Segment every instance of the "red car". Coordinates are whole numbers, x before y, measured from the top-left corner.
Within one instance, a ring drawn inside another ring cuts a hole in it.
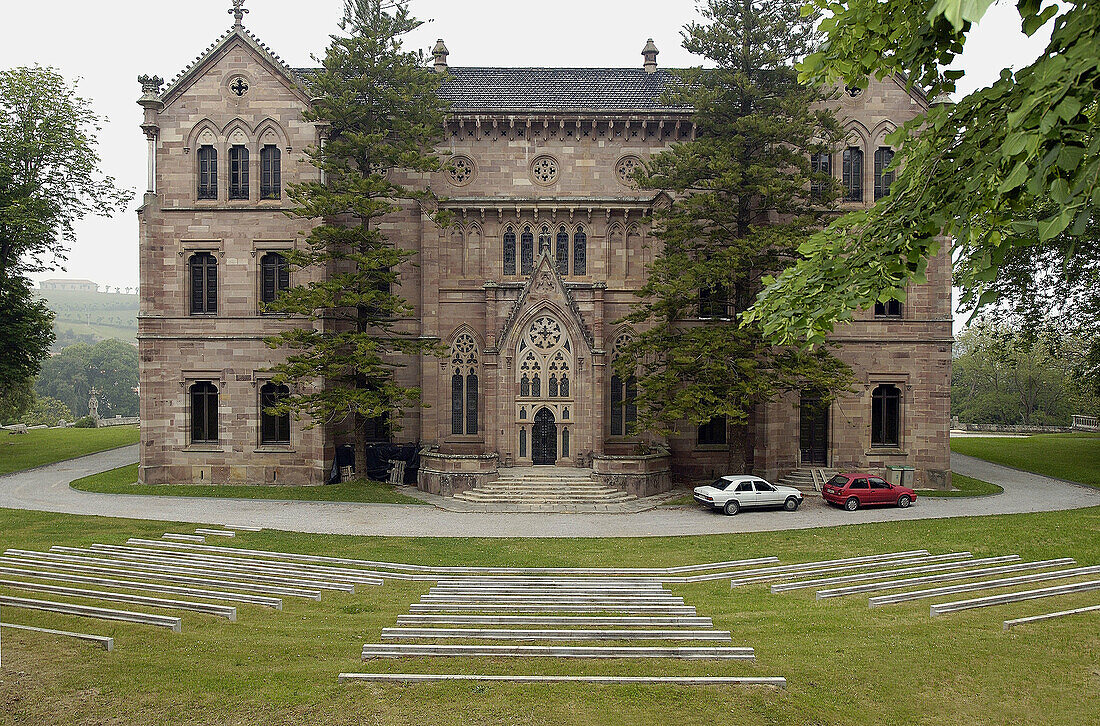
[[[896,505],[901,508],[907,508],[917,497],[913,489],[891,484],[879,477],[861,473],[837,474],[825,484],[822,490],[823,497],[827,502],[842,506],[849,511],[855,511],[861,506],[885,504]]]

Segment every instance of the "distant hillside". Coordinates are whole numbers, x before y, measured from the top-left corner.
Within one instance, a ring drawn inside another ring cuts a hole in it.
[[[54,327],[56,338],[53,348],[54,352],[78,342],[92,343],[113,338],[136,344],[137,318],[140,297],[136,294],[107,293],[76,291],[40,290],[36,293],[45,300],[56,316]]]

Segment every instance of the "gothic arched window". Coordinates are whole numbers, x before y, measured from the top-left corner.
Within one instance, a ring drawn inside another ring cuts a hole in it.
[[[900,442],[900,391],[895,385],[884,384],[876,387],[872,394],[872,407],[871,446],[898,446]]]
[[[278,385],[269,381],[262,386],[260,390],[261,422],[261,443],[268,444],[285,444],[290,442],[290,417],[289,412],[277,413],[270,410],[284,401],[290,394],[290,388],[284,385]]]
[[[552,373],[548,381],[548,396],[552,398],[558,397],[558,390],[559,386],[557,377]]]
[[[511,227],[507,227],[503,236],[503,275],[516,275],[516,236],[515,232]]]
[[[556,245],[555,249],[556,257],[556,265],[559,275],[566,276],[569,274],[569,235],[566,228],[563,224],[559,229],[556,238]]]
[[[197,198],[204,200],[217,200],[217,151],[213,145],[205,145],[200,147],[198,151],[199,177]]]
[[[521,274],[525,275],[529,275],[533,272],[534,256],[534,237],[530,227],[525,225],[521,237]]]
[[[636,404],[637,390],[637,379],[633,374],[624,380],[613,367],[610,385],[610,427],[612,436],[622,436],[631,435],[637,420],[637,408]],[[630,334],[624,333],[617,337],[612,349],[612,364],[620,356],[623,346],[630,342]]]
[[[842,180],[845,191],[845,201],[856,202],[863,202],[863,151],[856,147],[848,147],[843,153],[843,159]]]
[[[470,333],[462,333],[455,340],[452,346],[450,368],[452,373],[451,380],[451,435],[474,435],[478,434],[479,379],[478,374],[479,360],[476,342]]]
[[[573,275],[586,275],[586,268],[587,236],[583,227],[578,227],[574,234],[573,243]]]

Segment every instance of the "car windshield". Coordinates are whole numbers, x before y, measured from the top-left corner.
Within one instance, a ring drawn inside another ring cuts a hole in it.
[[[729,483],[731,483],[726,480],[721,478],[714,481],[710,486],[715,489],[720,490],[725,490]]]
[[[829,480],[828,484],[839,487],[842,487],[846,485],[848,480],[847,477],[838,474]]]

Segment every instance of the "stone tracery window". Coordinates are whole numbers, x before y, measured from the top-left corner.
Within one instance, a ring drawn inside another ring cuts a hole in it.
[[[478,431],[479,381],[479,359],[477,345],[472,335],[463,332],[455,340],[452,346],[450,363],[451,377],[451,433],[455,435],[476,435]]]
[[[475,175],[475,169],[474,162],[469,157],[460,155],[451,157],[448,173],[451,183],[457,186],[463,186],[471,182]]]
[[[630,186],[634,186],[633,176],[634,172],[642,166],[641,160],[635,156],[625,156],[616,164],[616,175],[618,179],[623,185]]]
[[[637,406],[635,400],[637,396],[637,377],[632,375],[624,380],[613,367],[609,391],[610,405],[610,427],[612,436],[623,436],[632,434],[637,421]],[[612,364],[619,357],[624,346],[630,342],[631,336],[627,333],[622,333],[616,338],[612,350]]]
[[[539,317],[530,324],[519,344],[517,355],[517,379],[519,398],[543,398],[542,381],[546,380],[546,398],[569,399],[571,390],[570,381],[573,364],[573,355],[569,338],[558,321],[547,315]]]
[[[544,185],[549,185],[554,183],[558,178],[558,161],[549,155],[543,155],[536,158],[533,162],[531,168],[532,179],[537,183]]]

